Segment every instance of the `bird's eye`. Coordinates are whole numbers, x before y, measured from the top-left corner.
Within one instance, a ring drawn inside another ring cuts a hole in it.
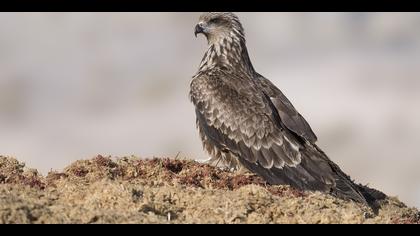
[[[210,20],[209,23],[214,24],[216,24],[220,22],[220,19],[218,18],[214,18]]]

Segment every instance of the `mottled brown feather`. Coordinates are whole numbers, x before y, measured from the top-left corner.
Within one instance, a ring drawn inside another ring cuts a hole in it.
[[[199,30],[205,34],[209,43],[209,47],[200,64],[199,70],[192,80],[190,86],[190,97],[196,109],[197,125],[204,149],[212,156],[211,161],[220,161],[229,167],[236,169],[243,166],[261,176],[270,184],[287,184],[302,190],[317,190],[327,192],[339,197],[373,205],[380,194],[356,184],[315,145],[317,138],[308,123],[297,111],[291,103],[277,87],[254,70],[247,51],[243,29],[236,15],[232,13],[205,13],[200,18],[200,26]]]

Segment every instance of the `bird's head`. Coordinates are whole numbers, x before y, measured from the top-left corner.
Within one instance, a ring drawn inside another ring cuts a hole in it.
[[[204,34],[207,39],[209,44],[215,43],[225,38],[232,38],[236,37],[239,39],[244,39],[244,31],[238,17],[234,14],[230,12],[209,12],[201,15],[199,19],[199,23],[195,26],[195,37],[199,34]]]

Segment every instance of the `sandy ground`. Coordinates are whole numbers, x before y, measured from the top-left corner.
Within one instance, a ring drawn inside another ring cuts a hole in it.
[[[22,163],[11,157],[0,157],[0,223],[211,223],[420,223],[420,212],[416,209],[407,207],[397,199],[392,197],[384,200],[377,216],[370,209],[352,202],[345,201],[317,192],[300,192],[285,186],[268,186],[259,178],[252,175],[227,172],[214,167],[188,160],[166,159],[143,160],[135,157],[115,158],[98,156],[90,160],[77,161],[60,172],[51,172],[45,177],[39,174],[37,170],[28,168]]]

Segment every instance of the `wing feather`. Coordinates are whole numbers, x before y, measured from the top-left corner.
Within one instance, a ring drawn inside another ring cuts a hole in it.
[[[292,134],[275,124],[275,114],[265,96],[251,79],[242,77],[223,71],[212,71],[211,75],[207,74],[202,74],[196,77],[191,84],[191,97],[194,104],[202,104],[196,107],[196,114],[200,117],[199,122],[206,127],[204,131],[209,133],[212,138],[214,143],[222,143],[232,152],[252,163],[256,163],[267,169],[273,168],[282,168],[285,166],[295,166],[299,164],[301,160],[298,143],[291,143],[292,138],[286,138]]]
[[[267,97],[268,97],[275,108],[280,118],[282,123],[290,130],[294,132],[294,133],[312,143],[316,143],[317,138],[310,126],[301,114],[299,114],[292,104],[282,92],[270,81],[264,77],[258,74],[256,81]]]
[[[316,137],[303,118],[298,118],[294,125],[286,118],[295,119],[292,111],[284,112],[285,115],[278,111],[281,105],[287,104],[287,100],[280,98],[282,104],[273,105],[273,99],[267,98],[267,94],[262,93],[257,85],[249,79],[245,79],[226,72],[212,71],[212,75],[203,75],[195,77],[191,85],[191,98],[196,107],[197,121],[203,141],[206,150],[216,156],[211,159],[224,158],[228,165],[240,163],[250,170],[262,176],[271,184],[288,184],[301,189],[319,190],[329,192],[341,197],[353,199],[360,202],[366,202],[358,187],[336,166],[332,163],[324,153],[318,150],[315,144],[300,141],[296,136],[296,134],[310,142],[316,141]],[[280,116],[280,123],[277,117]],[[285,126],[281,125],[285,122]]]

